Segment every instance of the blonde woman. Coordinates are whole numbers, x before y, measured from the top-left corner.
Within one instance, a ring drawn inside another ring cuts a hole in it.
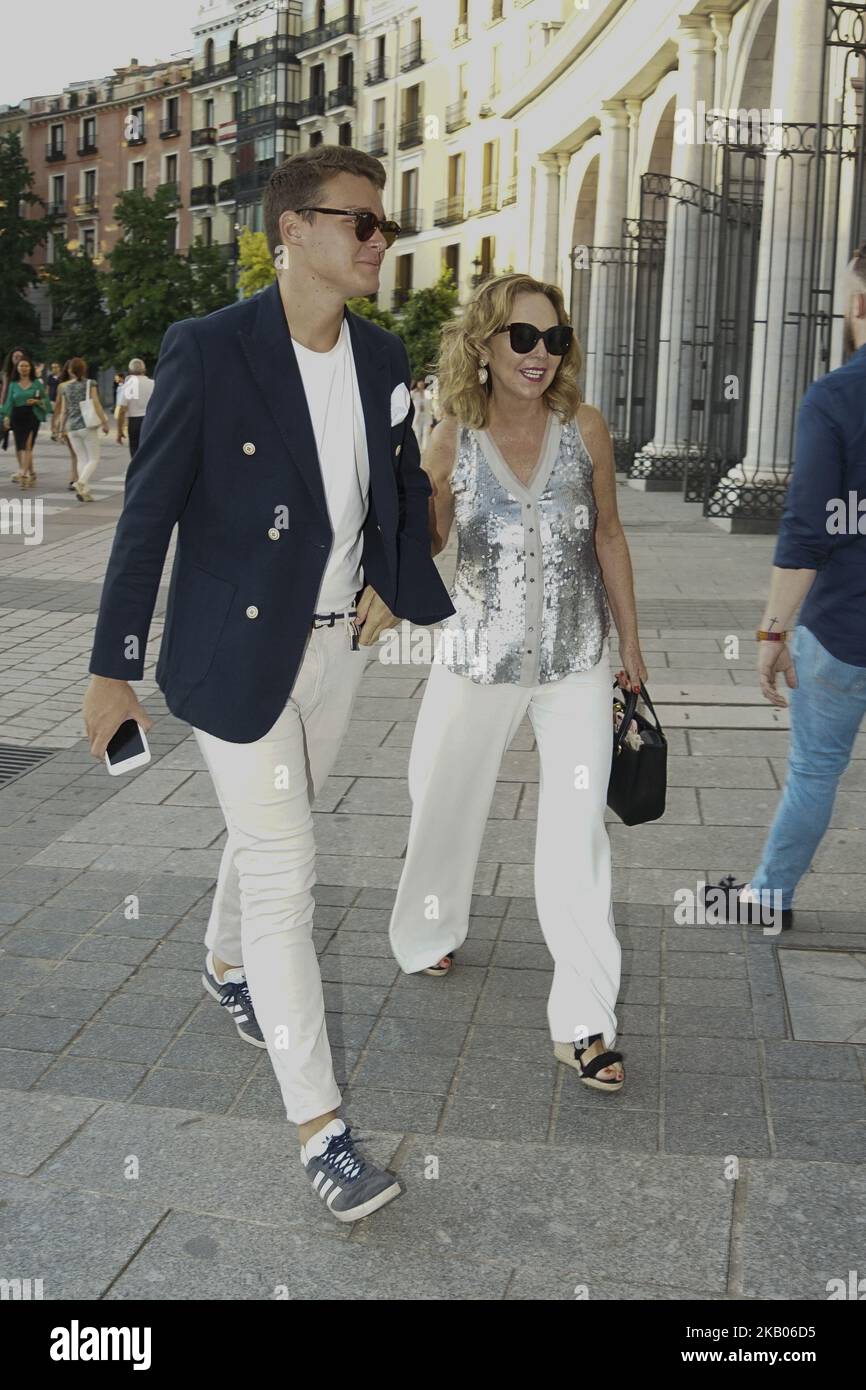
[[[533,725],[541,765],[533,884],[540,926],[555,965],[547,1016],[556,1055],[597,1091],[617,1091],[623,1084],[622,1054],[614,1050],[621,955],[612,912],[610,849],[604,819],[612,750],[612,683],[608,638],[611,609],[619,636],[623,687],[637,688],[648,675],[640,650],[629,552],[617,511],[612,444],[603,416],[582,400],[577,382],[581,358],[559,289],[521,273],[483,281],[459,318],[443,326],[438,373],[441,418],[422,461],[431,479],[430,520],[435,555],[457,531],[457,569],[450,596],[456,612],[442,627],[415,731],[408,770],[412,815],[405,862],[390,923],[391,948],[404,971],[446,975],[467,934],[474,876],[502,756],[524,715]]]
[[[60,413],[57,428],[59,435],[65,432],[76,457],[79,469],[79,478],[72,485],[79,502],[90,502],[94,501],[88,485],[98,466],[100,454],[100,428],[105,435],[109,432],[108,420],[99,397],[96,383],[87,379],[87,364],[78,356],[69,361],[70,379],[59,387],[58,396]],[[81,407],[88,395],[96,409],[101,426],[88,427],[83,417]]]

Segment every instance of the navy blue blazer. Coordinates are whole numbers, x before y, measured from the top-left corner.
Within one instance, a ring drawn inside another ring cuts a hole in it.
[[[243,743],[259,739],[272,727],[287,702],[297,674],[333,540],[311,419],[277,283],[254,296],[199,319],[180,320],[165,333],[137,452],[126,474],[125,497],[105,577],[89,669],[91,673],[124,680],[142,679],[147,638],[172,529],[179,524],[156,680],[173,715],[224,740]],[[370,501],[363,529],[363,577],[397,616],[427,626],[455,612],[432,558],[428,519],[429,480],[423,470],[412,424],[415,406],[392,428],[389,401],[397,383],[411,384],[407,352],[399,337],[346,309],[365,422],[370,468]]]

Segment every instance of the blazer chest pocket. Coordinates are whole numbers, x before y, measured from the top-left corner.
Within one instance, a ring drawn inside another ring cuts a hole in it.
[[[237,591],[235,585],[196,566],[189,565],[179,574],[175,600],[175,610],[170,664],[176,676],[186,683],[194,683],[204,678],[211,665]]]

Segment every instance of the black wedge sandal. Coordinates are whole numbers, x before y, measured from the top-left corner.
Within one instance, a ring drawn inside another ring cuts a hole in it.
[[[422,973],[433,976],[445,976],[453,969],[454,952],[452,951],[443,956],[435,965],[424,969]],[[443,967],[443,962],[447,960],[448,964]]]
[[[554,1052],[557,1059],[576,1070],[584,1084],[591,1088],[607,1092],[619,1091],[624,1083],[624,1074],[621,1080],[598,1079],[598,1072],[623,1061],[623,1056],[621,1052],[605,1049],[603,1035],[592,1035],[583,1047],[579,1048],[577,1043],[554,1043]],[[600,1043],[602,1050],[585,1062],[582,1060],[585,1054],[596,1049]]]

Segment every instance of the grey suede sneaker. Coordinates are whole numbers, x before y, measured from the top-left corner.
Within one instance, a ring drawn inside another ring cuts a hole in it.
[[[232,1019],[242,1040],[259,1048],[266,1048],[266,1044],[255,1014],[246,980],[245,971],[241,968],[227,970],[222,981],[215,974],[213,962],[213,952],[208,950],[202,979],[205,989],[225,1008]]]
[[[339,1119],[333,1119],[301,1149],[301,1161],[314,1189],[338,1221],[351,1222],[367,1216],[401,1194],[402,1189],[393,1175],[361,1157],[351,1136],[351,1128]]]

